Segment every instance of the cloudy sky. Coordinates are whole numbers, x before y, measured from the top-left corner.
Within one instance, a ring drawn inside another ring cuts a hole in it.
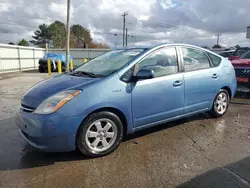
[[[91,34],[95,41],[107,43],[113,47],[122,45],[122,26],[123,22],[121,14],[126,11],[129,14],[126,18],[129,37],[128,38],[129,45],[133,45],[150,44],[168,42],[181,42],[185,38],[184,43],[187,43],[201,46],[206,45],[211,46],[216,44],[217,36],[220,33],[220,44],[224,46],[232,46],[238,44],[244,46],[250,46],[250,39],[246,39],[246,29],[250,24],[249,14],[250,0],[166,0],[72,0],[71,13],[71,24],[79,24],[91,30]],[[23,38],[31,41],[33,32],[37,28],[39,24],[46,23],[48,24],[57,20],[66,23],[66,0],[0,0],[0,43],[7,43],[12,42],[16,43]]]

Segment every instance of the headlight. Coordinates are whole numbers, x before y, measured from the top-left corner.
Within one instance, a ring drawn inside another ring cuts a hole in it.
[[[82,91],[78,90],[67,90],[54,95],[48,98],[41,103],[35,111],[34,113],[39,114],[50,114],[55,112],[61,108],[63,106],[69,101],[79,94]]]

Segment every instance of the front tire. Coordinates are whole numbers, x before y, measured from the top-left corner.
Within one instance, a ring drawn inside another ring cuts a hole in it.
[[[212,108],[210,112],[211,116],[216,118],[221,117],[227,112],[229,105],[230,97],[228,91],[224,89],[221,89],[220,91],[215,98],[213,104]]]
[[[99,112],[92,114],[84,120],[78,131],[76,143],[78,148],[81,153],[87,156],[92,157],[99,157],[110,154],[112,152],[118,147],[123,137],[123,126],[121,121],[119,117],[115,114],[110,112],[105,111],[103,112]]]

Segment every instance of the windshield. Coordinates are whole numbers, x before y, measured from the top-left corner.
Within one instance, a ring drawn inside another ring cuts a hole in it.
[[[137,48],[138,49],[115,50],[108,52],[93,59],[88,62],[77,68],[74,72],[85,72],[98,76],[107,76],[115,72],[121,68],[127,63],[142,53],[145,49],[141,49]]]
[[[242,55],[241,58],[244,59],[250,59],[250,51],[248,51]]]

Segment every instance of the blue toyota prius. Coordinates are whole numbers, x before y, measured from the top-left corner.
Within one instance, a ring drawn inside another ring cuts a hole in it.
[[[150,48],[130,48],[113,50],[97,57],[82,65],[73,71],[52,77],[41,82],[32,87],[22,98],[21,105],[14,121],[19,128],[21,136],[32,146],[41,150],[54,152],[78,150],[85,155],[95,157],[106,155],[115,150],[125,135],[143,129],[202,112],[208,112],[215,117],[223,116],[228,109],[230,100],[234,97],[237,85],[234,68],[228,60],[210,51],[194,46],[182,44],[163,44]]]

